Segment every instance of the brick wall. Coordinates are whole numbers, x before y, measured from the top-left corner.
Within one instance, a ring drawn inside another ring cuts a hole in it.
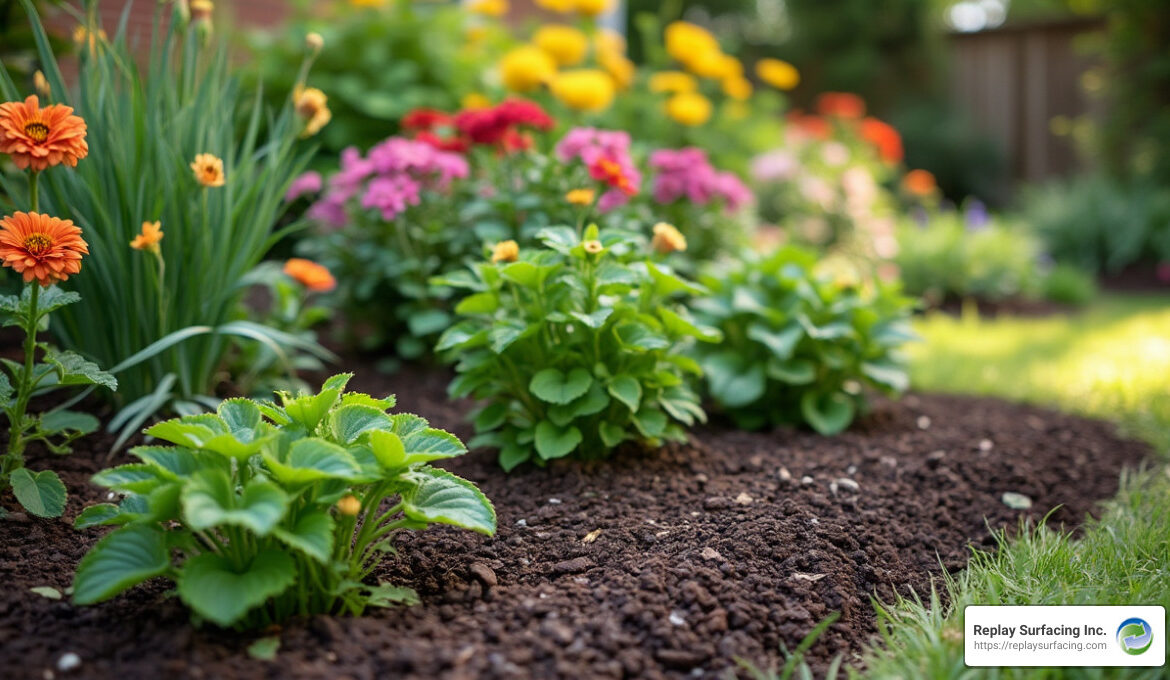
[[[215,5],[215,19],[218,24],[242,27],[269,26],[277,24],[287,17],[290,11],[288,0],[216,0]],[[154,13],[158,4],[156,0],[134,0],[127,23],[130,44],[148,44],[151,32]],[[100,24],[110,36],[116,31],[126,6],[131,3],[127,0],[102,0],[99,4]],[[47,10],[46,22],[52,29],[66,36],[70,35],[75,23],[72,17],[62,11]]]

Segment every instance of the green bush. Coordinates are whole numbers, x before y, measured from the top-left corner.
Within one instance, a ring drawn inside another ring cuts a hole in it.
[[[724,343],[699,347],[697,354],[711,398],[743,428],[754,429],[771,424],[806,424],[824,435],[843,431],[865,405],[864,383],[889,392],[903,391],[909,382],[898,347],[914,337],[907,321],[914,302],[900,294],[895,285],[877,282],[862,288],[815,275],[816,254],[790,246],[766,256],[749,253],[743,259],[711,270],[701,280],[711,292],[694,303],[697,319],[722,331]]]
[[[496,531],[496,512],[474,484],[426,463],[463,454],[466,449],[454,435],[428,427],[427,421],[408,413],[388,415],[396,400],[344,392],[350,373],[328,379],[318,394],[280,394],[281,404],[234,399],[223,402],[216,413],[188,416],[155,424],[145,434],[175,446],[140,446],[131,451],[140,461],[100,471],[92,481],[125,496],[119,504],[99,504],[85,509],[75,521],[78,528],[117,524],[119,528],[102,538],[80,562],[74,583],[74,600],[80,605],[100,602],[150,578],[161,576],[174,580],[178,596],[200,619],[240,629],[262,627],[295,615],[362,613],[366,607],[417,601],[412,590],[381,583],[375,586],[365,583],[385,553],[393,551],[394,532],[445,523],[490,535]],[[383,500],[398,497],[387,509]]]
[[[1057,264],[1045,274],[1042,284],[1043,288],[1043,295],[1045,299],[1056,303],[1074,306],[1083,306],[1092,301],[1096,296],[1098,291],[1095,279],[1080,268],[1066,264]]]
[[[498,447],[500,463],[507,471],[530,459],[538,465],[572,454],[585,458],[602,457],[625,440],[641,441],[652,445],[685,438],[685,427],[706,419],[697,394],[688,386],[686,376],[700,374],[699,365],[681,352],[694,341],[717,342],[720,333],[694,324],[685,307],[671,299],[701,293],[701,289],[647,258],[645,238],[613,228],[600,233],[593,225],[581,236],[570,227],[552,227],[542,232],[543,249],[526,251],[518,261],[480,262],[471,271],[448,275],[440,283],[471,290],[454,311],[463,318],[443,334],[436,349],[458,359],[457,376],[448,389],[452,397],[473,397],[487,402],[473,417],[479,435],[471,444]]]

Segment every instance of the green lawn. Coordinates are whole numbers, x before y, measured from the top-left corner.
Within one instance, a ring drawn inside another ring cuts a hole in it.
[[[866,658],[865,678],[1165,678],[1165,669],[967,669],[963,663],[961,609],[963,604],[1170,604],[1170,468],[1163,460],[1125,478],[1118,497],[1107,504],[1103,518],[1089,525],[1077,540],[1043,527],[1026,529],[1010,539],[1001,539],[1001,549],[994,554],[976,553],[967,569],[956,580],[938,584],[957,606],[944,609],[925,592],[926,602],[906,601],[884,603],[879,611],[887,629],[885,641]],[[1133,435],[1147,438],[1165,455],[1170,446],[1170,296],[1108,296],[1074,317],[987,320],[930,315],[917,325],[923,341],[912,348],[912,380],[916,389],[988,395],[1055,406],[1068,411],[1114,420]]]

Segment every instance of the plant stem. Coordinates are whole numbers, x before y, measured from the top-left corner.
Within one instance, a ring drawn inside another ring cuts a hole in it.
[[[40,283],[32,282],[26,285],[31,289],[28,314],[25,320],[24,363],[16,393],[16,402],[10,414],[10,436],[8,448],[3,467],[3,477],[5,481],[11,471],[21,466],[23,462],[24,434],[27,428],[25,415],[32,390],[32,380],[38,321],[37,307],[39,299]]]

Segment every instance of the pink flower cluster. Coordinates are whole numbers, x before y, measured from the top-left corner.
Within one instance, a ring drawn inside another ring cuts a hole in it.
[[[716,200],[722,200],[727,210],[733,211],[752,200],[753,196],[750,190],[734,173],[717,171],[711,164],[704,150],[697,148],[690,147],[675,150],[665,149],[652,152],[649,164],[656,173],[653,189],[655,200],[660,203],[670,203],[685,197],[694,204],[703,205]]]
[[[614,185],[599,198],[597,207],[600,212],[607,212],[626,203],[632,193],[636,193],[641,183],[641,176],[630,155],[631,138],[627,132],[583,127],[578,127],[569,131],[556,146],[555,153],[559,160],[566,163],[578,159],[593,173],[594,169],[605,165],[603,161],[614,163],[620,170],[620,175],[625,181],[625,189]]]
[[[453,180],[469,177],[469,166],[466,159],[459,153],[439,150],[424,142],[397,137],[391,137],[372,148],[364,158],[356,148],[350,147],[342,152],[339,171],[330,177],[325,195],[310,207],[307,214],[310,218],[329,226],[340,227],[347,223],[346,206],[351,199],[358,197],[362,208],[379,211],[383,219],[391,221],[410,206],[419,205],[424,189],[445,190]]]

